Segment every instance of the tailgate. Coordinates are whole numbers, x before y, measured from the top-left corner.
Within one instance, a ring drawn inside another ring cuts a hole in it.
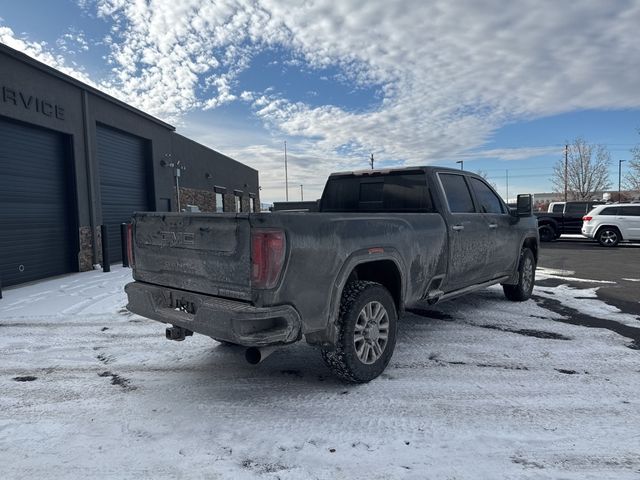
[[[250,225],[247,215],[187,213],[136,213],[133,219],[134,279],[143,282],[212,295],[248,300],[250,296],[250,275],[251,271],[250,248]]]

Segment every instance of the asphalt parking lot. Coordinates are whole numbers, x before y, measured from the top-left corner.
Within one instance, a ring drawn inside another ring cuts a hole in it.
[[[608,248],[600,246],[597,242],[576,236],[563,236],[558,241],[542,243],[539,258],[539,266],[574,272],[575,277],[613,283],[600,283],[597,292],[597,297],[609,304],[617,307],[625,313],[640,314],[640,243],[630,244],[621,243],[618,247]],[[559,280],[544,280],[543,282],[556,283]]]

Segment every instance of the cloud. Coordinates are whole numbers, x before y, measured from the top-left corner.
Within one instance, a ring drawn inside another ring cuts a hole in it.
[[[92,86],[96,86],[96,83],[92,81],[86,73],[79,68],[69,66],[62,55],[55,55],[48,50],[46,42],[39,42],[18,38],[11,28],[0,25],[0,42],[14,49],[22,52],[37,60],[61,71],[64,73]]]
[[[387,163],[427,163],[454,158],[483,158],[520,159],[538,156],[551,150],[531,149],[481,151],[494,132],[505,124],[583,109],[640,108],[636,77],[640,47],[636,30],[640,22],[640,3],[632,1],[607,2],[531,0],[508,2],[497,0],[452,2],[448,0],[391,2],[354,0],[302,2],[291,0],[188,0],[174,1],[82,0],[82,5],[113,25],[107,40],[112,75],[99,81],[102,88],[167,121],[178,121],[191,112],[235,103],[247,106],[273,138],[254,145],[247,142],[229,146],[239,155],[260,155],[276,165],[281,154],[278,141],[289,137],[293,169],[306,179],[324,178],[330,170],[349,169],[355,164],[364,165],[370,152]],[[359,111],[322,101],[322,96],[313,97],[313,105],[288,98],[286,87],[278,84],[271,91],[252,91],[240,83],[239,73],[250,71],[252,58],[263,49],[275,47],[291,54],[280,62],[288,67],[317,73],[319,78],[359,87],[373,87],[383,95],[375,110]],[[36,43],[20,45],[57,64],[63,63]],[[281,193],[280,179],[261,167],[262,181]],[[327,66],[339,70],[338,75],[326,75]]]
[[[84,32],[73,27],[70,27],[67,32],[57,39],[56,44],[59,50],[68,55],[75,55],[79,53],[89,51],[89,45]]]

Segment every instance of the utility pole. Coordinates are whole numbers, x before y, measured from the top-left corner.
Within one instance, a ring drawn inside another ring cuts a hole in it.
[[[301,201],[304,201],[303,192],[303,186],[304,185],[300,184],[300,191],[301,197]]]
[[[284,144],[284,152],[285,172],[285,181],[286,197],[286,201],[288,201],[288,180],[287,159],[287,144],[285,139]]]
[[[509,172],[507,168],[506,170],[506,198],[507,204],[509,201]]]
[[[370,155],[370,157],[369,162],[372,170],[373,168],[374,170],[374,156],[372,152]]]
[[[621,202],[621,164],[627,160],[619,160],[619,170],[618,193],[618,202]]]
[[[461,165],[460,169],[461,167],[461,170],[464,170],[464,161],[462,160],[458,161],[455,162]]]
[[[567,145],[566,143],[564,152],[565,154],[564,176],[564,201],[567,202],[568,184],[568,143]]]

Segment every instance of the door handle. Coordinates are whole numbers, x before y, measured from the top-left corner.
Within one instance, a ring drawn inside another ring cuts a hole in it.
[[[452,226],[452,228],[454,231],[459,231],[464,229],[464,226],[462,225],[456,225]]]
[[[487,226],[491,229],[495,229],[499,226],[496,224],[490,224]]]

